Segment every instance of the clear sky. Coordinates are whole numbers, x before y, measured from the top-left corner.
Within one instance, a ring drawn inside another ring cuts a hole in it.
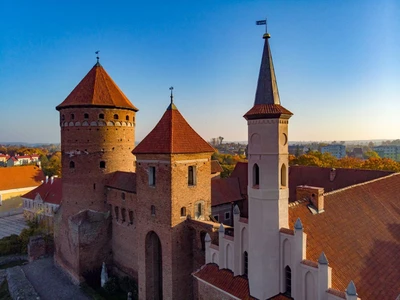
[[[59,142],[59,117],[55,107],[64,100],[95,63],[95,51],[100,50],[101,64],[131,101],[140,110],[137,114],[136,133],[138,142],[155,126],[169,104],[169,87],[174,85],[175,103],[188,122],[205,140],[222,135],[227,141],[242,141],[247,139],[247,125],[242,116],[252,107],[263,46],[264,26],[256,26],[255,21],[267,17],[272,51],[282,105],[295,113],[290,122],[290,141],[318,140],[399,139],[400,117],[400,1],[396,0],[328,0],[268,0],[134,1],[32,1],[0,1],[0,142]]]

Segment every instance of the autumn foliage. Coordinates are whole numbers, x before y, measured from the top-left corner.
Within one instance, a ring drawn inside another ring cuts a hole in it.
[[[320,167],[341,168],[361,169],[378,170],[384,170],[391,171],[400,172],[400,163],[388,158],[371,157],[365,160],[359,158],[351,157],[346,157],[339,159],[335,157],[328,153],[323,154],[317,151],[313,151],[306,154],[301,155],[297,157],[293,155],[289,155],[289,161],[290,165],[295,165],[316,166]]]

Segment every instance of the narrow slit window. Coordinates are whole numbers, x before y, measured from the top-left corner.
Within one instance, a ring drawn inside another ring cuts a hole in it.
[[[70,169],[74,169],[75,168],[75,164],[74,161],[70,161],[69,166]]]
[[[155,216],[155,206],[153,205],[151,205],[151,215],[154,216]]]
[[[119,208],[117,205],[115,208],[115,218],[118,222],[119,216]]]
[[[246,251],[245,250],[243,255],[244,271],[244,275],[247,276],[248,276],[248,252]]]
[[[291,296],[291,268],[288,266],[286,266],[285,269],[285,289],[286,287],[285,295],[290,296]]]
[[[152,166],[150,168],[149,166],[148,175],[149,185],[151,186],[155,186],[156,182],[156,168]]]
[[[186,215],[186,207],[182,207],[181,210],[181,217],[187,216]]]
[[[188,169],[188,185],[190,186],[194,186],[196,183],[196,178],[195,167],[193,166],[189,166]]]
[[[259,184],[260,178],[259,166],[256,164],[254,164],[253,169],[253,187],[254,187],[258,188]]]
[[[105,169],[106,167],[106,162],[105,161],[101,161],[100,164],[100,168]]]

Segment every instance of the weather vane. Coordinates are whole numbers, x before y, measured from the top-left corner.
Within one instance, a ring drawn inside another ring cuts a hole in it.
[[[97,62],[98,64],[99,62],[99,53],[100,51],[99,50],[94,53],[98,56],[96,56]]]
[[[256,21],[256,25],[265,25],[265,33],[268,34],[267,29],[267,19],[263,20]]]
[[[174,89],[172,85],[169,89],[171,92],[170,99],[171,97],[171,105],[173,102],[173,89]]]

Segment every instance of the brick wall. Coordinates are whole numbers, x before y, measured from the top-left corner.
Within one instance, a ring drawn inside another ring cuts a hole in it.
[[[199,300],[207,300],[211,299],[226,300],[237,300],[237,298],[233,297],[226,293],[196,278],[194,278],[194,299]]]

